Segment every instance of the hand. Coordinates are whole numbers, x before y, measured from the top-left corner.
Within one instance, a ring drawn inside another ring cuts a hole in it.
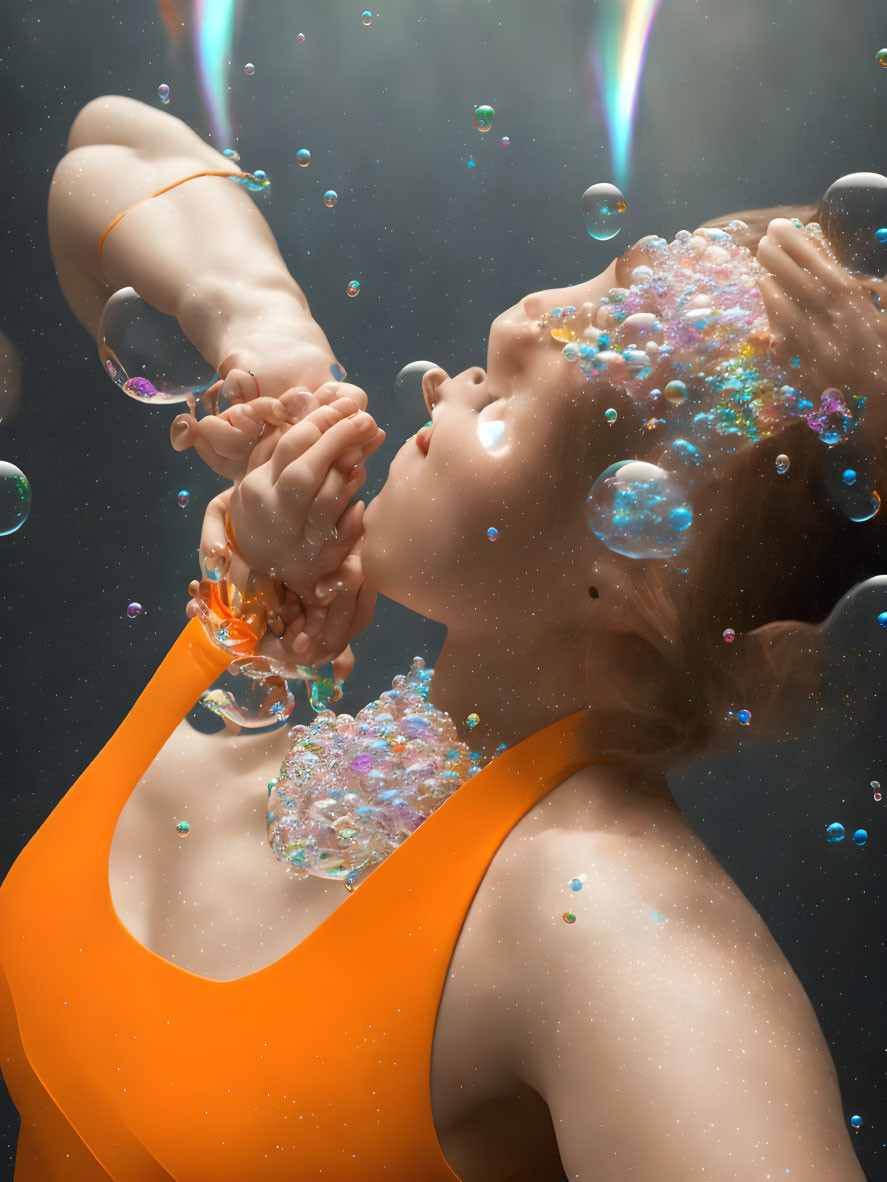
[[[386,435],[347,392],[364,395],[362,391],[342,383],[329,383],[341,394],[333,402],[324,402],[278,435],[269,456],[272,442],[263,436],[244,478],[235,485],[227,505],[234,545],[252,569],[280,578],[303,599],[314,595],[317,580],[337,569],[360,531],[363,508],[347,503],[366,478],[364,459],[380,446]]]
[[[774,336],[770,352],[784,365],[797,356],[801,361],[797,383],[816,406],[820,392],[834,386],[850,394],[880,397],[887,374],[887,313],[878,311],[869,292],[874,291],[880,298],[882,307],[887,307],[887,284],[881,279],[862,278],[846,270],[822,247],[786,219],[773,219],[758,246],[757,259],[770,273],[759,278],[758,285]]]
[[[364,584],[360,555],[363,538],[361,533],[332,574],[320,580],[313,595],[301,598],[280,580],[262,579],[263,598],[270,607],[267,632],[257,646],[257,653],[272,658],[278,666],[295,675],[300,665],[317,665],[332,660],[334,681],[343,682],[353,669],[354,659],[349,640],[368,627],[372,619],[377,595]],[[224,516],[234,489],[229,489],[215,497],[207,507],[201,538],[201,557],[224,556],[230,563],[228,574],[237,587],[248,587],[255,574],[228,548]],[[188,588],[192,598],[186,610],[189,618],[199,614],[199,582],[195,579]],[[347,547],[347,542],[329,543],[329,555]],[[361,502],[355,507],[362,523],[363,506]]]

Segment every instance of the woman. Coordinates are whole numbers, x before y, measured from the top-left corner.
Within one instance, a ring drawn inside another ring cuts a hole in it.
[[[312,512],[316,540],[348,512],[353,533],[333,539],[345,585],[326,612],[323,584],[283,621],[306,631],[300,661],[336,655],[361,626],[376,590],[448,625],[430,700],[458,722],[474,712],[480,720],[470,742],[488,758],[502,742],[508,748],[458,792],[350,897],[327,881],[283,879],[238,941],[253,939],[251,961],[212,981],[195,968],[178,971],[109,922],[103,866],[120,806],[169,733],[168,724],[228,661],[192,623],[176,646],[194,650],[188,677],[177,680],[175,652],[157,675],[168,705],[149,687],[125,725],[20,857],[2,891],[5,1041],[17,1019],[21,1046],[8,1054],[10,1091],[24,1113],[18,1168],[22,1178],[248,1177],[439,1178],[527,1180],[783,1176],[859,1180],[831,1059],[808,998],[760,918],[679,814],[662,769],[711,738],[717,685],[704,655],[713,623],[745,633],[786,615],[768,613],[766,588],[731,603],[727,620],[710,572],[711,546],[731,542],[721,519],[701,534],[687,562],[693,595],[670,593],[654,564],[636,564],[599,544],[584,518],[588,479],[634,442],[629,405],[570,370],[536,320],[555,305],[601,301],[632,256],[578,289],[535,294],[493,322],[487,368],[423,379],[434,428],[406,443],[358,531],[346,474],[373,445],[354,420],[335,416],[328,389],[272,412],[260,405],[188,426],[186,439],[237,480],[228,504],[239,550],[258,571],[286,559]],[[176,287],[170,259],[137,253],[147,221],[105,259],[110,287],[131,283],[179,319],[233,388],[253,368],[264,394],[283,394],[306,358],[323,371],[330,356],[311,329],[282,347],[265,322],[239,345]],[[90,237],[71,183],[84,155],[58,175],[53,225],[70,212],[68,244],[89,238],[82,269],[59,256],[61,281],[81,319],[93,325],[105,292],[95,271],[91,303],[77,293],[99,234],[128,201],[96,211]],[[239,882],[209,857],[187,871],[190,888],[222,892],[218,918],[238,892],[258,891],[272,854],[259,840],[236,855]],[[21,922],[29,887],[46,879],[44,831],[67,835],[65,895]],[[142,144],[132,103],[108,100],[74,124],[73,147],[100,115],[94,144],[119,144],[106,125]],[[791,291],[799,247],[779,222],[759,251]],[[321,448],[322,459],[299,496],[283,479],[291,464]],[[478,421],[502,421],[511,446],[497,457],[479,443]],[[284,901],[278,938],[285,951],[267,948],[261,912]],[[191,284],[218,260],[180,255]],[[790,601],[793,558],[783,537],[782,603]],[[778,319],[800,350],[812,321]],[[236,833],[238,791],[214,802]],[[169,179],[156,173],[133,186],[130,202]],[[738,465],[726,460],[716,475],[736,491]],[[602,420],[601,393],[620,415],[613,431]],[[252,414],[272,421],[251,450]],[[172,232],[187,203],[161,217]],[[269,263],[268,289],[288,291]],[[195,161],[183,151],[175,161],[181,177]],[[130,743],[129,781],[116,776]],[[790,511],[804,505],[806,485],[792,494]],[[762,493],[742,522],[773,500]],[[205,545],[222,541],[211,518]],[[266,482],[270,506],[250,492]]]

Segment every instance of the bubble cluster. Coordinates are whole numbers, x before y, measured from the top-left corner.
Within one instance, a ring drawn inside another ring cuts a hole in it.
[[[657,466],[643,461],[627,460],[610,465],[596,480],[586,501],[586,515],[589,526],[595,534],[610,550],[628,557],[642,559],[673,557],[683,550],[687,542],[692,521],[692,510],[671,474]]]
[[[479,132],[486,133],[492,128],[495,117],[494,109],[488,105],[481,105],[476,108],[473,116],[474,125]]]
[[[7,461],[0,461],[0,536],[6,536],[16,532],[26,521],[30,513],[32,502],[32,493],[30,485],[25,475],[18,467]]]
[[[394,677],[392,688],[354,716],[326,711],[317,715],[309,727],[298,725],[290,733],[292,744],[268,799],[268,835],[275,856],[307,874],[344,881],[349,888],[367,867],[379,864],[399,845],[469,777],[481,770],[479,764],[471,764],[467,745],[459,740],[452,718],[426,701],[433,671],[417,656],[407,674]]]
[[[588,234],[598,240],[608,240],[616,236],[622,228],[627,207],[624,196],[616,186],[608,183],[599,183],[589,187],[583,194],[581,203],[582,215]]]
[[[324,193],[323,200],[325,205],[329,208],[334,208],[338,201],[338,193],[334,190],[328,190]]]
[[[346,294],[352,298],[358,295],[360,290],[360,282],[354,279],[349,281],[346,287]]]
[[[165,105],[169,103],[170,97],[170,87],[166,83],[161,83],[157,89],[158,96],[161,102]]]
[[[311,154],[309,150],[305,148],[300,148],[296,154],[296,161],[300,167],[306,167],[310,165],[311,159]]]

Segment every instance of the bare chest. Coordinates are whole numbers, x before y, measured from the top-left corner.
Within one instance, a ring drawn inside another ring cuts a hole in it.
[[[109,857],[109,886],[116,913],[133,936],[156,954],[202,977],[228,981],[258,971],[282,957],[325,921],[347,895],[342,884],[298,877],[276,859],[267,841],[265,815],[268,777],[276,772],[274,760],[234,765],[219,739],[194,766],[187,758],[174,776],[158,762],[132,793],[119,818]],[[499,905],[492,887],[496,869],[491,866],[472,902],[453,954],[434,1027],[430,1087],[434,1122],[445,1157],[463,1182],[488,1182],[493,1176],[515,1182],[559,1182],[563,1176],[548,1108],[538,1095],[505,1072],[494,990],[486,985],[494,976],[489,935],[492,915]],[[180,837],[175,827],[184,820],[191,826],[187,838]],[[216,787],[227,774],[224,791]]]

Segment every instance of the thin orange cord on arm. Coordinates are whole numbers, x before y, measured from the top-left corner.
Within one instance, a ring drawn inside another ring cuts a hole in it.
[[[242,178],[256,179],[251,173],[239,172],[225,172],[220,170],[199,172],[180,179],[141,199],[120,213],[107,227],[101,236],[98,246],[99,265],[102,266],[102,253],[105,240],[110,232],[127,214],[140,205],[163,194],[188,181],[199,178],[216,176],[226,178]]]

